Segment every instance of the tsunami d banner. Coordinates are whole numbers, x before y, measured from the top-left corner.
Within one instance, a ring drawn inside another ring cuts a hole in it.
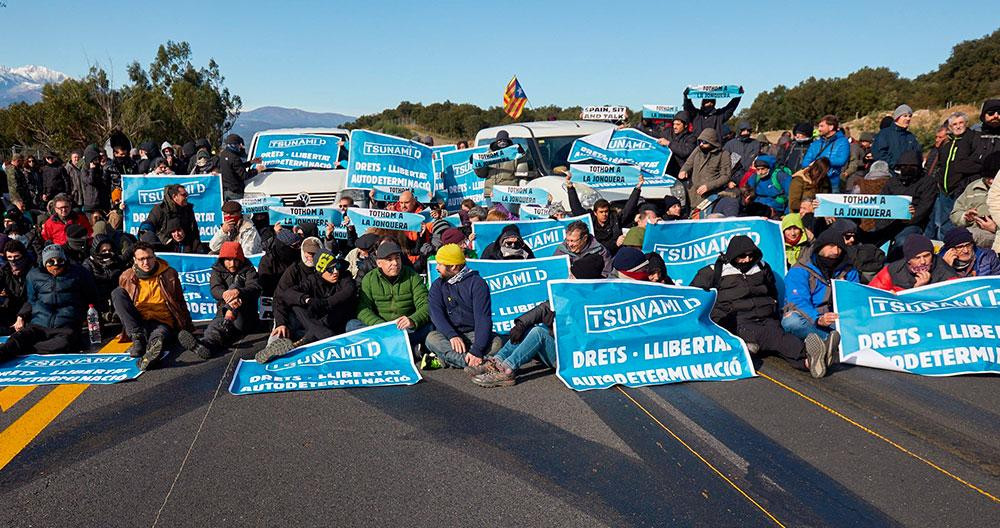
[[[549,282],[549,295],[555,315],[554,329],[557,355],[557,376],[570,388],[576,390],[604,389],[617,385],[632,387],[701,380],[723,381],[754,377],[755,372],[744,342],[712,321],[710,315],[716,296],[715,291],[628,280],[554,280]]]
[[[61,384],[109,384],[137,378],[141,373],[137,366],[136,359],[123,354],[63,354],[29,355],[12,358],[0,364],[0,386],[56,385]]]
[[[349,220],[359,233],[371,228],[375,228],[395,230],[421,232],[425,217],[420,214],[376,209],[354,208],[349,208],[347,212]]]
[[[841,362],[864,366],[931,376],[946,376],[975,373],[1000,373],[1000,277],[979,277],[947,281],[901,292],[896,294],[867,286],[838,280],[834,282],[834,311],[839,314],[837,328],[841,335]]]
[[[740,95],[740,87],[736,85],[706,84],[696,85],[688,86],[688,98],[693,99],[709,99],[732,98]]]
[[[612,106],[605,105],[601,106],[589,106],[582,108],[580,120],[609,121],[619,121],[627,119],[628,108],[625,106]]]
[[[655,177],[663,177],[671,155],[669,148],[659,144],[656,139],[634,129],[618,129],[611,128],[573,141],[568,158],[569,163],[588,161],[592,160],[611,165],[636,165],[644,172]]]
[[[548,203],[549,199],[549,194],[545,189],[536,187],[525,187],[501,185],[494,185],[492,189],[492,201],[496,203],[513,204],[523,205],[538,204],[543,205]]]
[[[125,231],[137,237],[139,227],[156,204],[163,202],[165,186],[172,184],[182,184],[188,192],[188,200],[193,206],[201,240],[206,243],[221,228],[222,220],[221,206],[223,202],[222,195],[221,177],[217,175],[122,176],[122,199],[125,206]]]
[[[241,204],[243,214],[245,215],[249,214],[268,213],[270,207],[280,207],[284,204],[281,199],[276,197],[259,197],[255,198],[247,198],[236,200],[237,202]]]
[[[512,224],[517,226],[526,245],[531,248],[536,258],[553,256],[555,249],[564,241],[566,226],[575,221],[580,220],[587,224],[591,233],[593,233],[593,225],[590,215],[586,214],[578,217],[567,218],[560,220],[547,219],[533,220],[524,220],[509,222],[476,222],[472,223],[473,232],[476,236],[474,243],[477,254],[481,255],[487,246],[498,238],[504,227]]]
[[[657,252],[664,260],[669,276],[679,285],[688,285],[699,270],[707,265],[714,264],[721,253],[725,252],[731,239],[739,235],[746,235],[761,249],[764,261],[768,263],[774,273],[779,292],[783,292],[783,279],[786,269],[783,239],[779,223],[761,218],[735,218],[729,219],[680,220],[647,225],[642,248],[644,252]]]
[[[470,155],[469,160],[473,169],[479,169],[504,162],[513,161],[517,159],[523,155],[521,147],[517,145],[512,145],[497,151],[491,151],[487,150],[483,152],[474,152]]]
[[[646,119],[657,119],[672,120],[673,118],[680,109],[677,106],[669,105],[643,104],[642,117]]]
[[[292,170],[305,168],[316,169],[333,169],[337,167],[341,138],[330,135],[302,134],[260,134],[257,139],[251,159],[259,157],[267,168]]]
[[[910,208],[912,197],[904,195],[876,195],[854,194],[816,194],[819,204],[814,213],[816,217],[859,218],[890,219],[911,219]]]
[[[550,280],[565,279],[569,278],[569,259],[567,255],[525,260],[492,260],[470,259],[466,261],[468,267],[477,271],[487,283],[491,296],[493,331],[498,334],[508,334],[513,326],[515,319],[549,298],[547,286]],[[428,278],[431,283],[440,277],[434,265],[428,265]]]
[[[161,258],[177,271],[183,294],[193,321],[198,322],[213,320],[217,312],[217,300],[212,297],[210,280],[213,266],[218,260],[218,256],[212,255],[169,253],[157,253],[157,257]],[[258,269],[263,253],[245,257]]]
[[[490,150],[488,146],[472,148],[441,153],[441,157],[443,169],[441,173],[441,183],[445,192],[446,209],[453,210],[458,209],[462,201],[467,198],[475,201],[477,205],[485,205],[484,189],[485,179],[477,177],[472,166],[470,159],[471,155],[484,153]]]
[[[302,346],[266,364],[260,364],[251,360],[241,360],[235,371],[229,390],[234,395],[350,387],[367,387],[414,384],[422,379],[414,365],[409,340],[405,331],[397,328],[393,321],[328,338]]]
[[[269,210],[269,220],[271,224],[280,223],[284,226],[293,226],[302,221],[309,221],[315,223],[321,234],[325,229],[327,224],[332,223],[336,227],[340,227],[343,221],[343,216],[341,212],[337,207],[331,206],[322,206],[310,207],[271,207]]]
[[[435,185],[432,149],[426,145],[397,137],[364,130],[353,130],[351,136],[347,177],[345,188],[368,189],[382,188],[398,194],[405,190],[411,190],[419,201],[426,202],[431,198]]]

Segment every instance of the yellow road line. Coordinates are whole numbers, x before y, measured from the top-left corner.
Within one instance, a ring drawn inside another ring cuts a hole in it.
[[[57,386],[13,423],[0,433],[0,471],[77,398],[88,388],[91,384],[72,384]],[[99,353],[117,353],[122,352],[127,348],[127,344],[112,341],[102,349]]]
[[[620,386],[615,386],[619,391],[650,418],[654,422],[703,463],[762,512],[779,527],[784,528],[786,527],[772,514],[712,464],[703,456],[694,449],[652,414],[641,404],[630,395]]]
[[[36,388],[36,386],[8,386],[0,390],[0,411],[5,412],[7,411]]]
[[[766,379],[843,420],[869,434],[883,441],[907,455],[925,464],[946,476],[983,495],[995,502],[1000,503],[999,498],[950,472],[931,461],[911,451],[905,447],[864,425],[852,419],[830,407],[791,387],[765,374],[758,371],[757,374]]]

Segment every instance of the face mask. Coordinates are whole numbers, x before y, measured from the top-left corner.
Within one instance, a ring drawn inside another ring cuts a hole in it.
[[[713,146],[707,143],[705,143],[698,146],[703,151],[707,152],[711,150]]]
[[[752,259],[747,262],[736,262],[734,259],[733,266],[735,267],[744,274],[748,272],[756,263],[756,259]]]
[[[201,158],[196,161],[196,165],[199,167],[203,167],[206,165],[207,165],[208,160],[204,158]]]
[[[824,257],[817,254],[817,263],[820,268],[829,275],[833,273],[840,265],[844,259],[844,255],[842,252],[837,258]]]
[[[802,232],[798,230],[798,234],[794,237],[790,236],[790,232],[785,232],[783,233],[786,244],[793,245],[797,244],[801,240],[802,236]]]

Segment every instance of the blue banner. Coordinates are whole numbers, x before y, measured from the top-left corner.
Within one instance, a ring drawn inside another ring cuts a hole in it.
[[[370,228],[375,228],[395,230],[421,232],[425,217],[420,214],[375,209],[351,208],[348,211],[348,218],[359,234]]]
[[[124,226],[127,233],[137,237],[139,226],[146,218],[155,205],[163,201],[165,186],[172,184],[182,184],[189,194],[188,201],[193,205],[201,240],[205,242],[210,241],[215,232],[221,229],[222,219],[221,207],[223,202],[221,180],[220,175],[187,175],[145,176],[122,176],[122,197],[125,208],[125,217]]]
[[[912,197],[904,195],[876,195],[854,194],[816,194],[819,204],[814,213],[816,217],[857,218],[892,219],[911,219],[910,208]]]
[[[241,205],[244,214],[268,213],[270,207],[280,207],[284,204],[281,199],[277,197],[269,197],[247,198],[237,200]]]
[[[38,354],[16,357],[0,363],[0,386],[56,385],[61,384],[109,384],[137,378],[141,373],[137,366],[136,359],[126,354],[105,354]]]
[[[538,205],[532,205],[522,205],[518,210],[518,216],[523,220],[549,219],[552,215],[551,207]]]
[[[426,145],[397,137],[364,130],[353,130],[351,136],[347,178],[345,187],[352,189],[369,189],[380,188],[398,194],[405,190],[411,190],[419,201],[426,202],[432,197],[435,187],[435,182],[432,149]]]
[[[834,281],[834,310],[839,316],[836,324],[841,336],[841,362],[928,376],[946,376],[975,373],[1000,373],[1000,277],[977,277],[943,282],[896,293],[844,281]]]
[[[644,104],[642,112],[642,117],[646,119],[655,119],[672,120],[677,112],[681,110],[679,107],[671,105],[666,105]]]
[[[323,233],[328,223],[333,223],[335,227],[341,226],[343,219],[343,215],[337,206],[321,206],[307,207],[270,207],[269,212],[270,224],[280,223],[285,226],[293,226],[302,221],[310,221],[316,224],[320,232]]]
[[[330,135],[306,134],[259,134],[250,159],[260,157],[267,168],[292,170],[304,168],[319,169],[333,169],[337,167],[340,149],[339,144],[341,138]]]
[[[477,177],[470,161],[470,156],[477,153],[486,153],[489,149],[488,145],[474,148],[466,149],[443,153],[441,158],[443,165],[441,181],[446,199],[446,208],[450,210],[456,210],[464,199],[468,198],[473,200],[478,205],[485,205],[484,188],[485,179]]]
[[[562,280],[549,282],[551,306],[556,315],[554,328],[557,356],[557,376],[570,388],[576,390],[604,389],[617,385],[636,387],[688,381],[710,380],[717,381],[755,377],[755,371],[744,342],[711,320],[710,315],[717,292],[638,281],[614,280]]]
[[[731,239],[739,235],[747,235],[761,249],[764,261],[768,263],[774,274],[780,294],[779,299],[783,299],[783,279],[786,269],[784,246],[780,223],[760,218],[734,218],[724,219],[684,220],[663,222],[646,226],[642,251],[647,252],[658,252],[664,260],[669,275],[678,285],[688,285],[698,271],[705,266],[714,264],[719,255],[725,252]]]
[[[239,395],[275,392],[353,387],[367,387],[416,384],[422,378],[414,365],[409,340],[405,331],[397,328],[393,321],[328,338],[302,346],[266,364],[260,364],[254,361],[240,360],[229,389],[232,394]]]
[[[492,202],[497,203],[526,205],[535,204],[546,205],[549,201],[549,194],[545,189],[537,187],[526,187],[499,185],[494,185],[492,189]]]
[[[581,220],[587,224],[591,233],[593,233],[593,225],[590,214],[560,220],[547,219],[535,220],[524,220],[509,222],[476,222],[472,223],[473,232],[476,236],[474,243],[477,254],[481,255],[487,246],[495,241],[505,226],[513,224],[517,226],[527,246],[531,248],[536,258],[552,256],[559,245],[565,238],[565,227],[574,221]]]
[[[641,170],[636,166],[630,165],[582,164],[570,164],[571,182],[585,184],[595,189],[601,189],[621,187],[634,187],[638,185]]]
[[[736,85],[706,84],[698,85],[689,86],[687,96],[691,99],[713,99],[730,98],[740,96],[740,87]]]
[[[592,160],[611,165],[637,165],[643,172],[656,177],[663,177],[672,152],[666,147],[659,144],[656,139],[632,128],[625,129],[609,129],[577,139],[573,142],[568,158],[569,163]]]
[[[548,293],[547,285],[550,280],[565,279],[569,277],[569,256],[559,256],[525,260],[492,260],[470,259],[466,261],[468,267],[476,271],[487,282],[491,295],[493,329],[495,333],[505,335],[509,333],[514,324],[514,320],[547,299]],[[428,280],[432,283],[440,277],[433,262],[428,268]]]
[[[198,322],[209,321],[213,319],[217,312],[217,301],[212,297],[210,281],[213,265],[218,261],[218,255],[166,253],[157,253],[157,256],[165,261],[178,272],[180,282],[183,294],[193,321]],[[247,255],[247,259],[258,269],[263,254]]]
[[[517,145],[512,145],[496,151],[474,152],[471,153],[469,160],[473,169],[478,169],[504,162],[513,161],[522,156],[521,147]]]

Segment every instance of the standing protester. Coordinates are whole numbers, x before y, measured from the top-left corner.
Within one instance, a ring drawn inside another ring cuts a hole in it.
[[[912,119],[913,110],[907,104],[901,104],[894,111],[892,115],[892,124],[880,130],[873,140],[872,151],[874,159],[886,161],[890,166],[894,166],[904,152],[911,151],[922,155],[922,150],[916,138],[908,129]]]
[[[24,168],[25,160],[23,154],[14,154],[6,169],[8,191],[11,203],[23,202],[25,210],[33,208],[33,201],[26,173]]]
[[[155,168],[155,161],[157,157],[155,154],[157,150],[154,141],[146,141],[139,144],[138,149],[139,158],[136,168],[138,174],[150,174]]]
[[[203,333],[202,342],[194,349],[199,357],[206,359],[243,338],[258,321],[258,301],[261,291],[257,271],[244,255],[242,247],[239,242],[229,241],[221,245],[218,259],[211,268],[210,283],[211,295],[217,302],[217,313]]]
[[[740,103],[744,91],[741,85],[739,91],[740,96],[731,99],[727,105],[721,109],[716,108],[716,99],[709,98],[701,100],[701,108],[696,108],[688,96],[690,89],[685,87],[684,94],[683,108],[692,119],[692,133],[696,136],[700,136],[705,129],[721,130],[727,121],[731,119]]]
[[[947,119],[949,131],[947,139],[937,150],[938,164],[934,176],[937,182],[938,193],[924,234],[933,239],[941,239],[954,226],[949,219],[956,200],[959,196],[973,180],[979,177],[981,164],[977,133],[967,128],[969,116],[960,112],[954,112]]]
[[[213,236],[209,243],[211,253],[218,253],[225,242],[236,241],[242,246],[243,254],[254,255],[262,251],[260,236],[250,219],[243,215],[241,203],[231,200],[222,205],[223,225]]]
[[[111,204],[111,192],[112,184],[106,170],[99,161],[99,153],[93,150],[87,150],[84,155],[84,163],[80,175],[81,188],[79,190],[83,211],[87,213],[110,210]]]
[[[753,167],[753,163],[759,154],[761,149],[761,143],[757,140],[752,138],[752,130],[748,121],[740,121],[737,128],[738,132],[737,137],[727,142],[723,148],[728,153],[737,155],[739,158],[733,168],[740,175],[744,174]]]
[[[72,190],[72,186],[69,175],[58,156],[55,152],[49,152],[44,156],[45,163],[40,170],[40,174],[42,185],[42,193],[40,203],[46,203],[55,196],[61,194],[65,194],[69,196]],[[71,197],[71,203],[76,203]]]
[[[219,155],[219,169],[222,181],[224,200],[237,200],[243,198],[246,180],[253,177],[259,172],[265,170],[259,157],[245,162],[246,152],[243,138],[236,134],[229,134],[226,138],[223,148]],[[251,167],[256,164],[255,168]]]
[[[690,118],[688,112],[682,110],[675,114],[672,121],[672,126],[659,141],[660,144],[669,148],[671,152],[671,156],[666,169],[666,174],[675,175],[679,173],[680,169],[697,146],[696,136],[689,131]]]
[[[74,224],[82,226],[86,229],[87,235],[92,235],[92,228],[90,223],[82,213],[73,211],[72,199],[67,194],[58,194],[53,199],[53,208],[55,212],[44,223],[41,234],[43,239],[58,245],[65,244],[67,240],[66,231],[67,227]]]
[[[594,227],[594,235],[598,242],[606,248],[612,256],[617,252],[619,246],[618,242],[623,233],[623,227],[629,225],[634,217],[637,209],[644,178],[640,175],[638,184],[634,188],[619,214],[612,211],[610,202],[602,198],[595,202],[591,211],[584,209],[579,199],[578,194],[569,174],[567,175],[565,184],[571,209],[571,215],[576,216],[590,214]]]
[[[604,262],[602,277],[610,277],[613,268],[611,254],[589,231],[587,224],[578,220],[567,225],[565,232],[565,238],[563,243],[559,244],[554,252],[554,256],[568,255],[571,263],[588,254],[597,254],[601,256]]]
[[[714,128],[708,128],[699,133],[697,141],[698,147],[682,166],[678,179],[683,180],[691,180],[687,183],[688,191],[688,206],[693,209],[699,206],[702,200],[726,188],[732,171],[731,157],[722,150],[718,134]]]
[[[492,196],[492,185],[517,185],[518,181],[515,173],[518,161],[514,160],[506,161],[480,168],[475,170],[476,176],[486,180],[484,183],[484,190],[485,196]],[[514,145],[506,130],[501,130],[497,132],[494,141],[489,144],[489,152],[495,152]],[[520,155],[524,154],[523,146],[517,145]]]
[[[978,156],[981,161],[985,161],[989,155],[996,152],[1000,152],[1000,99],[991,99],[984,102],[980,116],[981,122],[981,127],[979,133],[979,149]]]
[[[803,166],[808,166],[818,159],[825,157],[829,163],[828,176],[832,191],[836,193],[840,192],[840,176],[843,169],[849,161],[850,147],[848,140],[843,132],[839,130],[840,119],[833,115],[825,115],[819,122],[817,126],[819,137],[813,141],[801,162]]]

